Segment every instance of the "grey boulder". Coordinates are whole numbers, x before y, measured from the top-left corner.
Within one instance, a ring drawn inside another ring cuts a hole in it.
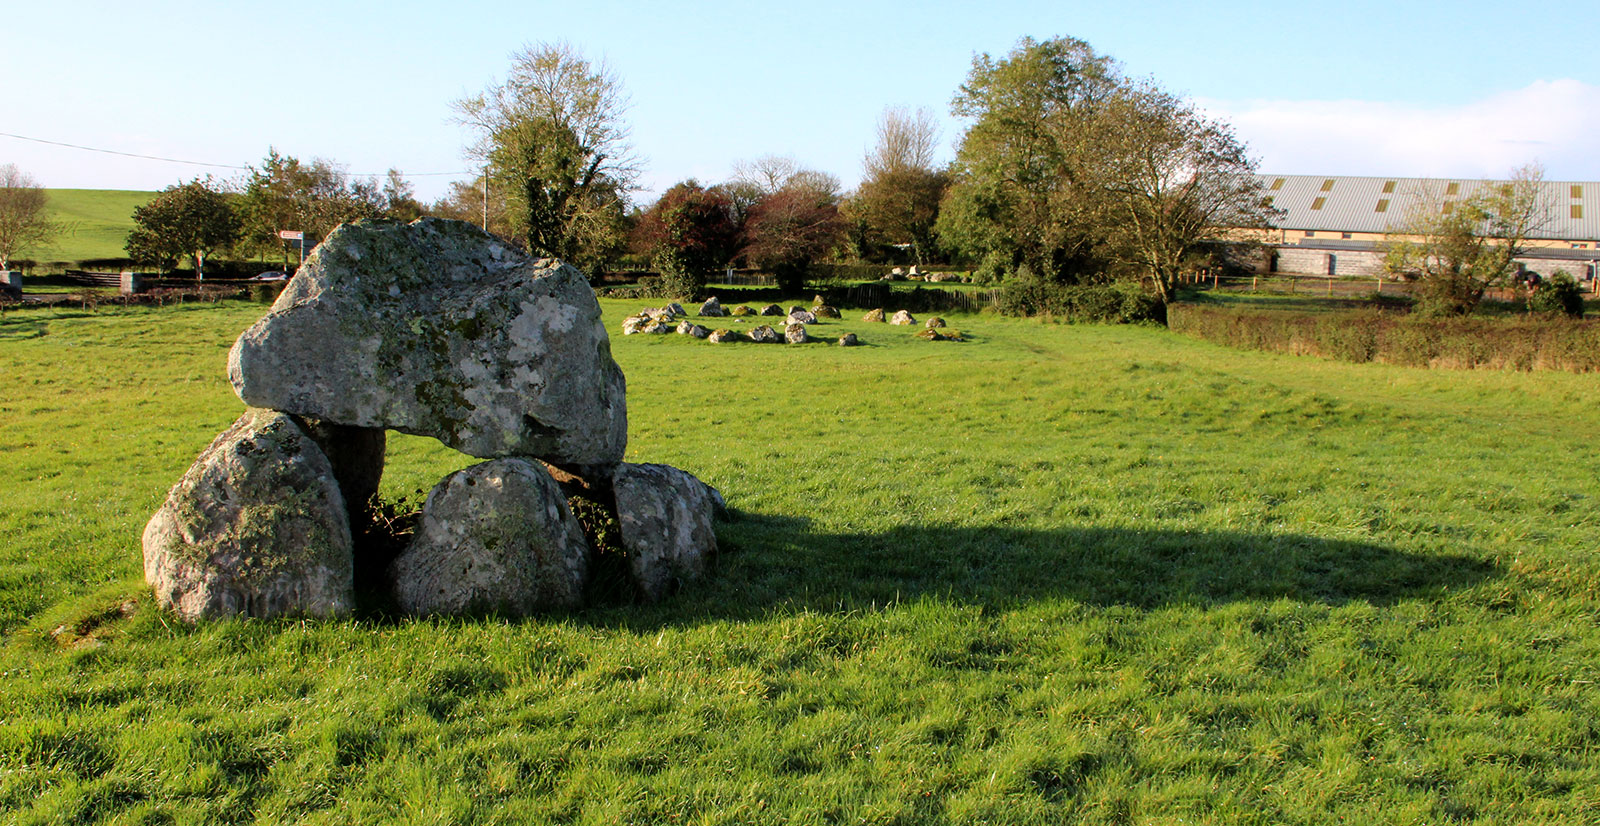
[[[588,569],[588,546],[581,525],[572,514],[560,485],[540,463],[524,458],[504,458],[481,463],[446,476],[429,494],[415,540],[391,565],[395,597],[402,610],[415,615],[499,612],[520,617],[537,611],[580,607]]]
[[[514,247],[466,222],[426,218],[414,222],[364,221],[339,227],[315,250],[273,306],[272,311],[239,337],[230,355],[229,375],[244,402],[348,426],[394,429],[435,438],[470,455],[487,458],[518,455],[582,464],[619,461],[626,445],[625,380],[613,358],[592,289],[578,270],[555,260],[532,260]]]
[[[164,503],[147,525],[142,538],[145,575],[158,601],[188,621],[228,617],[333,616],[349,613],[353,597],[352,542],[345,503],[328,459],[310,436],[286,414],[252,408],[214,440],[169,493]]]
[[[656,601],[672,594],[679,586],[702,576],[717,548],[712,519],[722,505],[719,493],[687,472],[666,465],[622,463],[612,477],[620,536],[634,583],[645,600]]]

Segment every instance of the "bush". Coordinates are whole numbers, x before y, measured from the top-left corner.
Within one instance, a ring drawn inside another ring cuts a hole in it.
[[[1036,279],[1012,279],[999,290],[997,305],[1001,313],[1008,315],[1056,317],[1072,323],[1134,323],[1146,321],[1166,323],[1166,306],[1158,297],[1147,293],[1135,283],[1121,282],[1105,285],[1063,285]]]
[[[1558,270],[1547,279],[1529,296],[1527,301],[1530,312],[1548,315],[1564,315],[1571,318],[1582,318],[1584,312],[1582,291],[1575,279],[1564,271]]]
[[[1169,311],[1169,326],[1175,331],[1231,347],[1316,356],[1354,362],[1374,361],[1405,366],[1471,369],[1476,368],[1521,370],[1552,369],[1582,372],[1600,371],[1600,322],[1585,322],[1564,317],[1494,318],[1468,317],[1438,318],[1419,315],[1398,315],[1370,310],[1338,313],[1253,312],[1194,304],[1174,304]]]

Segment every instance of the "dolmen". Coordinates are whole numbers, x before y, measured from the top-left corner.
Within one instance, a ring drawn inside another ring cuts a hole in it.
[[[356,582],[377,582],[398,609],[412,615],[497,613],[517,616],[581,606],[592,575],[623,570],[636,598],[657,601],[703,573],[716,548],[712,519],[723,507],[721,495],[685,471],[661,465],[624,463],[627,429],[625,377],[613,358],[593,292],[581,272],[555,259],[535,259],[469,223],[426,218],[414,222],[366,221],[340,226],[315,249],[267,314],[239,337],[228,358],[229,380],[248,409],[202,453],[171,491],[142,534],[145,573],[158,601],[189,621],[222,617],[341,616],[353,610]],[[415,535],[396,557],[373,557],[356,544],[381,478],[388,429],[433,438],[483,462],[445,476],[429,492]]]

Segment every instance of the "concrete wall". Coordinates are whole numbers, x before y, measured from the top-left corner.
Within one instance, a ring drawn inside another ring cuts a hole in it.
[[[1304,249],[1293,247],[1281,247],[1276,249],[1276,271],[1283,273],[1344,277],[1349,276],[1377,277],[1383,273],[1383,255],[1372,251]]]

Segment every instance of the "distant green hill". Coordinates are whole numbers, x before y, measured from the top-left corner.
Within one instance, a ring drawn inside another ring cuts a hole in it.
[[[134,209],[145,204],[158,193],[147,191],[71,189],[47,189],[47,205],[54,219],[67,225],[68,229],[51,246],[26,252],[23,257],[42,262],[124,257],[126,236],[133,226],[132,215]]]

